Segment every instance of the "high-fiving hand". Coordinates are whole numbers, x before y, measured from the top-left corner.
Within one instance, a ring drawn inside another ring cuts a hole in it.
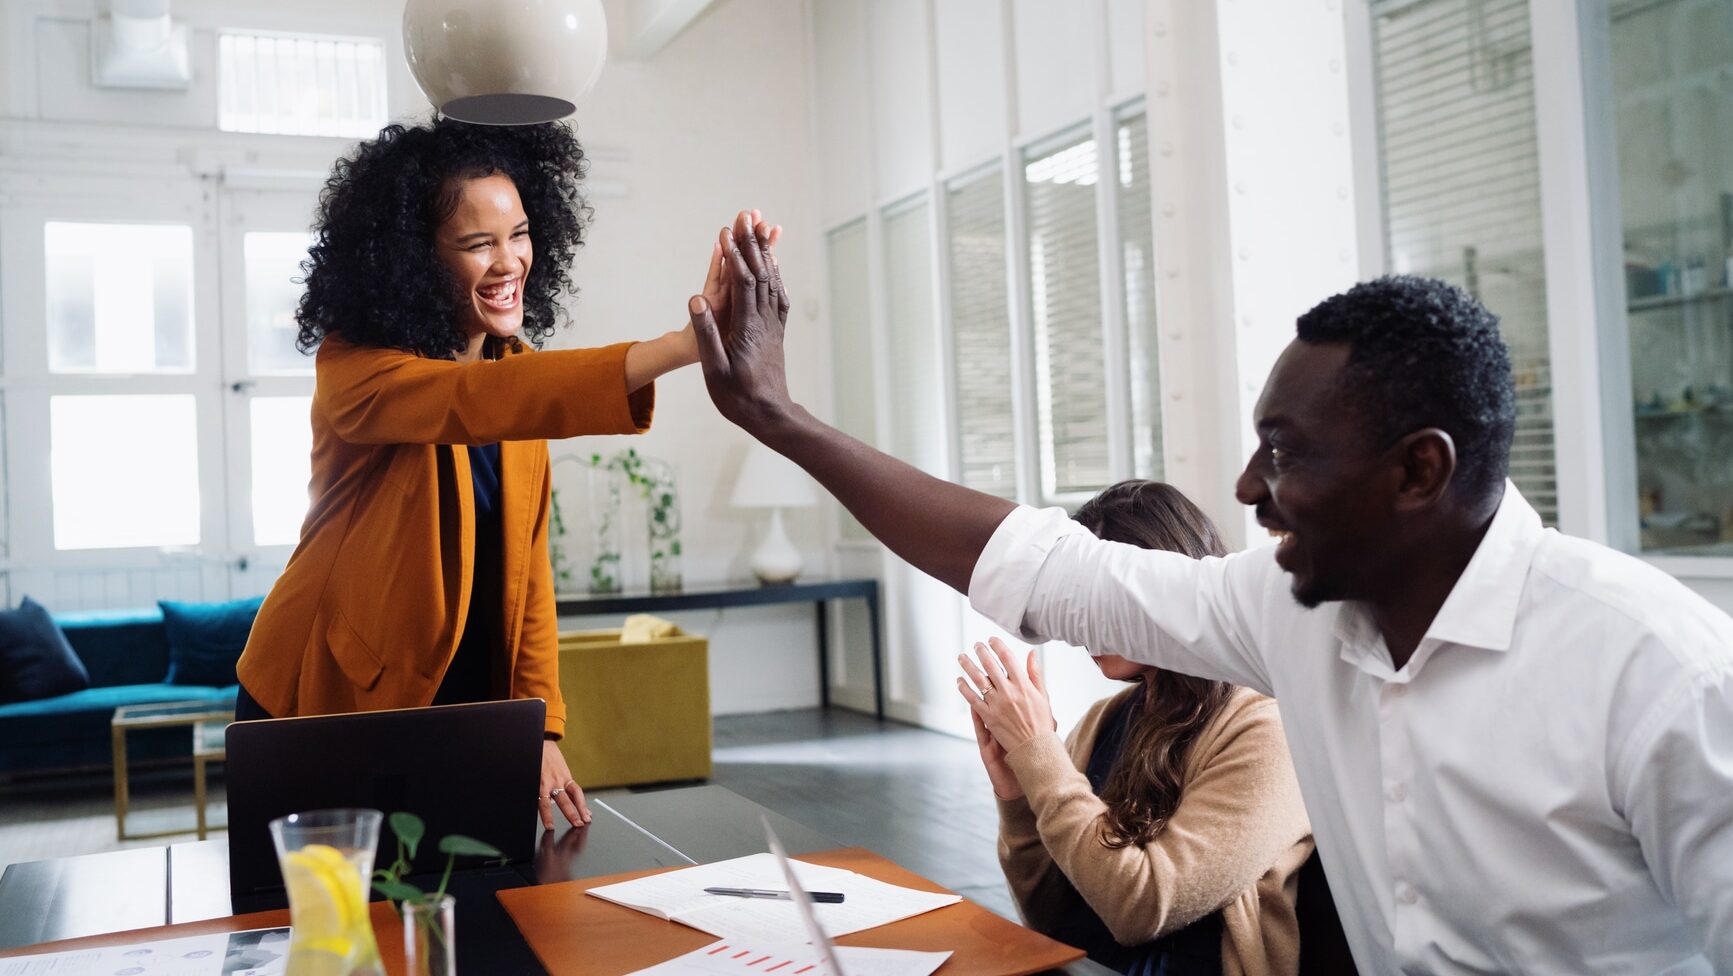
[[[718,323],[725,323],[729,320],[730,308],[730,282],[725,270],[723,246],[720,239],[714,242],[705,280],[700,295],[710,307],[713,315]],[[751,227],[755,229],[765,225],[766,253],[771,255],[771,262],[775,261],[772,250],[783,235],[781,225],[768,225],[763,219],[761,212],[755,209],[748,212]]]
[[[724,309],[709,294],[694,296],[688,305],[708,391],[723,417],[754,434],[792,406],[787,388],[782,340],[790,303],[771,247],[780,230],[755,219],[756,212],[741,211],[732,227],[721,230],[717,249],[723,280]]]

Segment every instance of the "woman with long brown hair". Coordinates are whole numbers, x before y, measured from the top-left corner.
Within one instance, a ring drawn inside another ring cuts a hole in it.
[[[1043,678],[1031,652],[1022,664],[999,639],[975,647],[978,662],[963,654],[959,688],[969,703],[982,758],[1000,804],[1000,861],[1024,920],[1033,928],[1088,951],[1092,959],[1134,976],[1293,975],[1298,969],[1299,949],[1294,903],[1295,876],[1314,846],[1274,701],[1247,689],[1139,665],[1099,647],[1089,651],[1104,675],[1133,686],[1092,706],[1064,744],[1058,738]],[[1148,480],[1115,484],[1082,507],[1074,518],[1104,540],[1206,558],[1226,553],[1209,518],[1173,487]]]

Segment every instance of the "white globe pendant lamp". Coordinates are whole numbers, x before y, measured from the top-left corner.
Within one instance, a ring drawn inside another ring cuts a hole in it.
[[[573,114],[577,101],[593,87],[605,63],[608,45],[606,18],[601,0],[407,0],[403,18],[404,53],[416,82],[432,104],[449,118],[478,124],[517,125],[551,122]]]

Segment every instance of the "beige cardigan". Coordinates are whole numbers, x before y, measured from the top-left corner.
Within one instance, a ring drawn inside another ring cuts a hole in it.
[[[1051,930],[1058,921],[1086,907],[1100,917],[1119,944],[1134,946],[1174,932],[1220,908],[1223,920],[1222,971],[1229,976],[1291,976],[1298,971],[1299,944],[1294,904],[1297,872],[1313,850],[1311,833],[1274,700],[1240,688],[1194,742],[1186,763],[1181,801],[1163,830],[1148,845],[1109,849],[1099,842],[1106,809],[1083,773],[1103,722],[1135,688],[1094,704],[1063,746],[1055,733],[1041,736],[1012,750],[1006,758],[1026,792],[1025,800],[1001,801],[1000,861],[1025,922],[1037,930]]]

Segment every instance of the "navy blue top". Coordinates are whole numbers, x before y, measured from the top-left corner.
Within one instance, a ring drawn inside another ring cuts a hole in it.
[[[467,618],[459,646],[432,703],[447,704],[493,700],[503,696],[503,682],[496,682],[496,663],[503,665],[503,527],[500,512],[500,475],[499,444],[468,447],[474,496],[474,550],[473,577]]]
[[[1092,960],[1131,976],[1220,976],[1222,925],[1219,912],[1212,913],[1175,932],[1135,947],[1120,946],[1099,916],[1078,896],[1074,915],[1060,923],[1059,930],[1050,934],[1055,938],[1086,950]],[[1146,685],[1141,684],[1103,721],[1084,772],[1094,792],[1099,796],[1124,749],[1125,739],[1143,707]]]

